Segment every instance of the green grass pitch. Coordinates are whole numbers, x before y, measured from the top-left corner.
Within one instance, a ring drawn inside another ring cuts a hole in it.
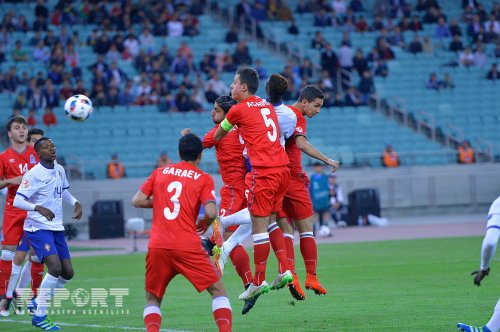
[[[242,290],[242,285],[231,264],[227,266],[223,280],[228,290],[233,310],[233,331],[454,331],[458,321],[481,325],[487,322],[500,295],[499,271],[496,260],[492,265],[492,273],[483,282],[483,287],[474,287],[469,273],[479,265],[481,238],[477,237],[377,242],[349,244],[324,244],[319,246],[319,262],[318,273],[323,284],[330,292],[325,296],[317,296],[306,290],[306,300],[302,302],[293,302],[288,290],[273,291],[261,297],[252,311],[244,316],[240,315],[243,302],[236,299]],[[63,309],[76,309],[77,313],[68,315],[54,314],[49,317],[57,323],[68,324],[61,326],[64,331],[89,331],[138,330],[143,327],[142,316],[144,301],[144,254],[74,258],[76,276],[67,289],[85,288],[130,288],[130,295],[124,298],[124,309],[129,309],[129,314],[83,314],[81,309],[70,304]],[[168,288],[162,305],[163,329],[182,331],[215,331],[216,327],[211,314],[211,303],[208,293],[198,294],[192,286],[181,277],[176,277]],[[12,315],[7,318],[0,318],[0,331],[28,331],[36,329],[27,324],[29,317]],[[271,281],[276,272],[276,259],[271,254],[268,266],[267,280]],[[296,247],[298,273],[303,283],[305,271],[298,247]]]

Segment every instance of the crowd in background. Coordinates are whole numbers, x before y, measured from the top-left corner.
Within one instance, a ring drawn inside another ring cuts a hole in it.
[[[47,68],[47,73],[40,71],[19,73],[15,66],[5,67],[0,72],[0,91],[15,93],[13,112],[28,115],[32,124],[41,119],[47,125],[55,125],[57,121],[52,114],[65,98],[78,93],[89,95],[96,106],[139,105],[158,105],[159,111],[201,111],[205,103],[211,103],[220,95],[228,92],[228,86],[220,77],[221,73],[232,73],[240,66],[251,65],[258,71],[261,79],[266,79],[269,74],[261,60],[254,58],[237,25],[231,27],[222,42],[230,45],[232,50],[216,51],[214,47],[196,62],[188,42],[182,42],[177,49],[169,48],[167,39],[157,39],[161,37],[175,38],[200,35],[199,18],[207,4],[202,0],[178,1],[93,1],[75,2],[62,0],[50,10],[43,0],[38,0],[34,10],[35,21],[29,23],[23,14],[17,15],[11,10],[4,15],[0,25],[0,63],[9,59],[16,63],[31,61]],[[375,1],[374,8],[365,8],[361,0],[300,1],[295,9],[289,8],[281,0],[240,1],[234,8],[235,17],[241,20],[256,19],[258,36],[264,33],[258,24],[265,20],[290,21],[288,33],[300,34],[301,27],[294,19],[305,13],[312,13],[317,30],[308,46],[319,51],[319,64],[306,57],[301,61],[291,60],[286,63],[281,73],[290,81],[286,100],[296,99],[301,88],[310,83],[318,84],[326,93],[325,106],[355,106],[367,104],[371,94],[375,93],[374,77],[386,77],[390,74],[388,63],[396,57],[394,47],[416,54],[422,52],[433,53],[436,46],[431,40],[442,40],[444,49],[457,53],[456,65],[485,67],[491,58],[500,56],[499,32],[500,5],[495,4],[489,12],[476,1],[464,1],[463,14],[461,18],[448,18],[437,0],[419,0],[414,7],[409,1]],[[351,34],[368,32],[376,32],[378,36],[369,52],[353,45]],[[435,79],[432,74],[426,87],[433,89],[453,88],[454,84],[449,75],[442,80]],[[79,48],[89,46],[96,55],[96,62],[89,66],[82,67]],[[94,30],[86,40],[81,39],[74,24],[97,24],[100,28]],[[332,28],[342,32],[342,39],[337,45],[323,37],[323,30]],[[28,40],[13,40],[10,33],[33,31],[34,35]],[[436,24],[434,36],[421,36],[424,24]],[[120,68],[120,63],[129,62],[137,71],[132,77]],[[494,54],[485,54],[483,46],[488,43],[496,43]],[[92,74],[91,84],[86,86],[82,77],[89,70]],[[493,65],[486,78],[497,79],[496,65]],[[405,41],[404,33],[413,30],[414,35],[411,41]],[[365,19],[366,10],[373,14],[373,20]],[[468,26],[465,32],[459,27],[459,20]]]

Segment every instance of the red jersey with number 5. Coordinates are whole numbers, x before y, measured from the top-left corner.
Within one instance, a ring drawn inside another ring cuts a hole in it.
[[[280,143],[280,135],[278,121],[274,108],[270,103],[256,96],[250,96],[231,108],[226,117],[231,125],[237,125],[241,136],[245,142],[249,159],[252,167],[271,167],[288,165],[289,161],[284,149]]]
[[[16,152],[13,148],[9,148],[0,155],[0,178],[11,179],[25,174],[30,169],[34,167],[39,162],[38,157],[33,147],[27,146],[25,150],[20,153]],[[19,186],[17,185],[8,185],[8,193],[6,201],[7,203],[6,207],[12,206],[12,204]]]
[[[214,182],[211,176],[190,163],[186,162],[179,163],[156,169],[139,189],[149,197],[153,195],[153,220],[148,247],[153,248],[190,250],[196,250],[201,248],[201,241],[196,231],[196,223],[201,204],[205,204],[211,201],[215,202]]]

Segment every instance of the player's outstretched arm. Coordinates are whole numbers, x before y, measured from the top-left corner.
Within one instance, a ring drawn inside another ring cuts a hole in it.
[[[23,175],[8,179],[4,179],[0,181],[0,189],[4,189],[6,187],[10,185],[17,185],[21,184],[23,176],[21,176]]]
[[[338,169],[339,165],[339,162],[328,157],[315,148],[314,146],[307,141],[306,137],[300,135],[295,137],[297,147],[302,151],[311,157],[321,161],[333,167],[333,168],[332,172],[334,172]]]
[[[491,227],[487,229],[486,234],[483,240],[481,254],[481,264],[480,269],[471,273],[474,277],[474,285],[480,286],[482,279],[489,275],[491,259],[492,259],[495,253],[498,240],[500,237],[500,229],[495,227]]]
[[[141,191],[139,189],[133,197],[131,202],[134,207],[139,208],[153,208],[153,200]]]

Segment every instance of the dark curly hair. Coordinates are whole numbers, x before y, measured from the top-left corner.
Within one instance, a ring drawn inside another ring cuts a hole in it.
[[[215,102],[219,105],[224,112],[226,114],[227,114],[231,107],[237,104],[237,101],[236,101],[229,96],[225,95],[217,98]]]
[[[265,87],[269,100],[273,104],[277,104],[281,102],[283,97],[288,91],[288,83],[287,79],[283,76],[279,74],[272,74],[269,78],[267,82]]]

